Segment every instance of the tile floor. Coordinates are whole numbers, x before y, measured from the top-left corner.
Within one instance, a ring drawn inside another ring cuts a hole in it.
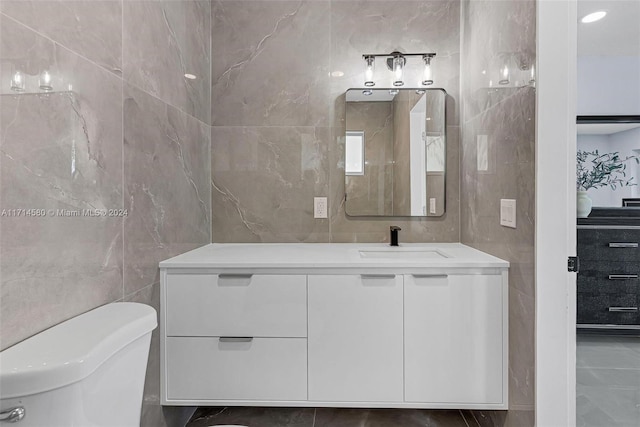
[[[640,337],[584,335],[578,335],[577,342],[577,427],[640,427]]]
[[[480,425],[473,414],[469,411],[450,410],[376,409],[307,408],[275,408],[253,407],[204,407],[197,410],[186,427],[206,427],[222,425],[238,425],[252,427],[412,427],[479,427]]]

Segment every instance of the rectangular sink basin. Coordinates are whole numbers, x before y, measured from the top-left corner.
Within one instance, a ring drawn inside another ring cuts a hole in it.
[[[422,259],[437,259],[450,258],[438,249],[373,249],[369,250],[359,250],[360,258],[391,259],[409,259],[413,260]]]

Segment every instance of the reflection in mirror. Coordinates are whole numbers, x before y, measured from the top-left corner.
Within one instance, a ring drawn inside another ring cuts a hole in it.
[[[592,152],[597,150],[599,154],[612,153],[617,152],[621,158],[640,155],[640,116],[578,116],[577,123],[577,150]],[[613,207],[620,208],[625,206],[633,206],[637,208],[638,205],[633,203],[634,200],[640,200],[640,166],[634,161],[628,161],[626,167],[626,179],[631,178],[635,185],[625,186],[618,186],[614,189],[608,186],[589,189],[587,193],[592,202],[594,207]]]
[[[442,216],[445,212],[445,186],[446,164],[445,106],[446,92],[441,89],[350,89],[346,93],[345,178],[346,202],[346,213],[350,216]]]

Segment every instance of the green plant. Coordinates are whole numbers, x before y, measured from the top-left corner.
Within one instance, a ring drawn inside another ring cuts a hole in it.
[[[625,158],[621,158],[618,152],[600,154],[597,149],[593,152],[577,150],[577,190],[587,190],[591,188],[610,186],[614,191],[618,185],[619,187],[638,185],[633,182],[633,177],[626,178],[626,162],[634,159],[636,163],[640,164],[639,156],[629,156]]]

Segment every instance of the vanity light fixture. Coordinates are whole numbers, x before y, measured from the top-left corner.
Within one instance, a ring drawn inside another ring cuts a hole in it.
[[[607,12],[605,11],[599,11],[588,14],[581,19],[582,24],[583,23],[590,23],[595,22],[602,19],[606,16]]]
[[[374,86],[375,82],[373,78],[375,67],[375,57],[385,57],[387,67],[393,74],[393,85],[399,87],[404,85],[404,78],[405,68],[407,64],[407,57],[418,56],[422,58],[424,62],[424,68],[423,77],[421,81],[421,85],[426,86],[433,84],[433,74],[431,64],[432,58],[436,56],[436,53],[403,53],[396,51],[387,54],[364,54],[363,57],[366,63],[364,85],[368,87]]]

